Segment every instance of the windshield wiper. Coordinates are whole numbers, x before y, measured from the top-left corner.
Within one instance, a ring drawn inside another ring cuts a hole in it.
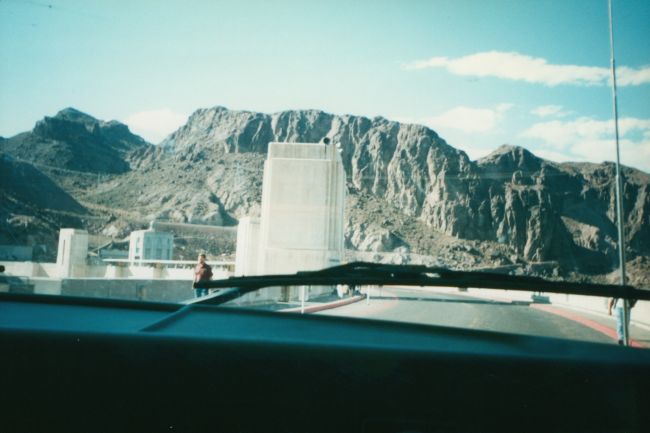
[[[650,291],[637,289],[628,285],[597,284],[570,282],[552,281],[537,277],[511,275],[480,271],[460,271],[439,267],[430,267],[422,265],[395,265],[361,262],[354,262],[317,271],[306,271],[288,274],[236,277],[194,283],[194,288],[212,288],[227,289],[192,302],[204,304],[221,304],[266,287],[313,285],[324,286],[342,284],[353,286],[377,285],[429,286],[438,287],[478,288],[572,294],[642,300],[650,300]]]

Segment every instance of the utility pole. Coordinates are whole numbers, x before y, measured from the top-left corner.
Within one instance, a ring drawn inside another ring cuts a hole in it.
[[[615,137],[616,151],[616,205],[618,236],[618,245],[620,273],[620,283],[623,287],[626,283],[624,238],[624,226],[622,201],[623,197],[623,189],[620,165],[619,135],[616,72],[614,42],[612,0],[608,0],[609,14],[610,52],[613,108]],[[623,304],[623,338],[625,347],[629,345],[629,331],[628,327],[629,307],[628,300],[622,298]]]

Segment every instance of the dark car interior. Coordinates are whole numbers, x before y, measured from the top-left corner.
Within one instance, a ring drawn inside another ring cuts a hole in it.
[[[0,294],[0,405],[2,409],[1,432],[180,431],[277,432],[643,432],[650,426],[650,352],[626,347],[451,328],[227,308],[218,306],[161,304],[37,295]]]

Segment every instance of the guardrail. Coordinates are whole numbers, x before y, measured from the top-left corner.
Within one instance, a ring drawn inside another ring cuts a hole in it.
[[[151,264],[176,265],[195,265],[198,263],[196,261],[188,260],[144,260],[138,259],[134,260],[126,259],[102,259],[103,262],[112,263],[119,263],[132,265]],[[206,261],[207,264],[213,266],[229,267],[235,265],[235,261]]]

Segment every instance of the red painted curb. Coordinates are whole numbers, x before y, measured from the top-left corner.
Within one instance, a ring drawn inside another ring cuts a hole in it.
[[[618,341],[618,337],[616,331],[604,325],[594,321],[562,309],[548,305],[536,304],[530,304],[530,307],[535,308],[539,310],[544,311],[563,317],[581,324],[610,337],[615,341]],[[637,341],[630,338],[630,346],[640,348],[644,348],[645,346]]]
[[[324,304],[305,307],[304,312],[307,313],[311,313],[325,310],[339,307],[357,302],[363,299],[365,299],[365,295],[358,295],[351,298]],[[284,312],[301,312],[300,306],[299,307],[282,310],[280,311]]]

